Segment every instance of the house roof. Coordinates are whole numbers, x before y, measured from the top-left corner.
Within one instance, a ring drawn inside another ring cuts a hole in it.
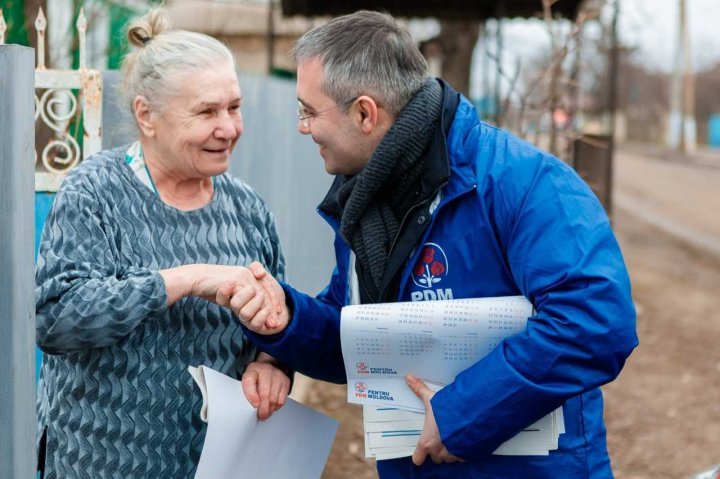
[[[434,17],[440,19],[472,19],[483,20],[488,18],[509,17],[519,17],[530,18],[542,15],[542,0],[345,0],[341,1],[333,0],[282,0],[282,6],[283,14],[287,16],[296,15],[314,16],[327,15],[335,16],[351,13],[360,9],[385,11],[395,16],[406,17]],[[584,0],[558,0],[552,7],[554,14],[573,19]]]
[[[260,3],[195,0],[167,0],[164,7],[170,17],[173,27],[218,36],[267,36],[268,24],[268,5]],[[274,16],[273,35],[278,36],[284,36],[297,37],[309,30],[326,22],[327,18],[323,19],[298,17],[292,18],[283,17],[279,9],[274,9]]]

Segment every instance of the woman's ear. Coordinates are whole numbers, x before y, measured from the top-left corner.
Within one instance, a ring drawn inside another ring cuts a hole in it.
[[[134,98],[133,107],[137,124],[142,133],[146,137],[151,138],[155,136],[154,122],[152,120],[152,114],[149,103],[144,96],[139,95]]]

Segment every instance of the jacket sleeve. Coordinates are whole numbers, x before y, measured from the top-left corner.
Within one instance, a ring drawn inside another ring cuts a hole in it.
[[[126,336],[146,318],[167,312],[165,283],[157,271],[139,267],[120,270],[116,258],[117,252],[113,238],[100,212],[96,198],[87,191],[60,191],[54,202],[53,207],[45,225],[39,249],[36,273],[36,338],[38,346],[47,353],[58,354],[113,345]]]
[[[571,169],[553,158],[543,156],[534,172],[517,174],[529,176],[527,182],[498,182],[492,188],[497,232],[507,259],[507,264],[519,289],[534,305],[536,314],[529,319],[524,333],[508,338],[478,363],[459,374],[454,382],[433,396],[432,405],[443,443],[453,454],[466,459],[489,455],[502,443],[530,424],[563,404],[566,400],[613,380],[619,373],[626,359],[637,344],[634,307],[631,296],[629,280],[621,253],[605,213],[594,195]],[[523,168],[532,169],[532,161]]]
[[[287,284],[281,283],[285,292],[287,302],[292,314],[289,324],[285,330],[275,335],[267,336],[256,334],[244,328],[245,333],[259,348],[288,365],[296,371],[313,378],[335,383],[346,383],[346,378],[340,340],[340,311],[345,302],[347,290],[347,280],[336,266],[329,284],[316,298],[298,291]],[[346,254],[338,253],[338,262],[344,262]],[[336,243],[343,240],[337,238]]]

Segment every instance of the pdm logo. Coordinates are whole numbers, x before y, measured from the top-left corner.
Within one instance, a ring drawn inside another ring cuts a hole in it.
[[[362,382],[356,382],[354,386],[355,392],[356,397],[361,398],[367,398],[367,392],[368,388],[366,384]]]
[[[425,243],[422,248],[420,255],[412,271],[412,279],[414,284],[423,290],[411,292],[412,301],[448,299],[453,299],[452,288],[442,288],[442,281],[448,277],[449,271],[449,264],[448,259],[442,247],[435,243]]]

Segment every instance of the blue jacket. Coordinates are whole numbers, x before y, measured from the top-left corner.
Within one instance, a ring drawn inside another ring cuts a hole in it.
[[[410,218],[418,223],[429,221],[402,267],[397,301],[524,295],[535,306],[536,314],[529,319],[525,332],[507,339],[432,398],[432,405],[443,443],[450,452],[468,462],[436,465],[429,460],[418,468],[407,458],[378,462],[380,477],[525,478],[612,478],[605,440],[601,386],[615,378],[637,343],[635,315],[625,264],[607,217],[594,194],[569,166],[508,133],[480,122],[472,105],[446,85],[443,119],[452,118],[431,149],[435,160],[448,166],[447,176],[434,201]],[[310,377],[335,382],[346,382],[341,351],[339,329],[340,308],[348,302],[349,245],[337,234],[335,242],[337,265],[328,288],[314,298],[283,285],[294,315],[285,331],[272,337],[250,334],[263,349]],[[492,451],[518,431],[562,405],[567,433],[560,436],[559,449],[546,456],[491,456]],[[325,214],[333,229],[338,230],[338,219]]]

